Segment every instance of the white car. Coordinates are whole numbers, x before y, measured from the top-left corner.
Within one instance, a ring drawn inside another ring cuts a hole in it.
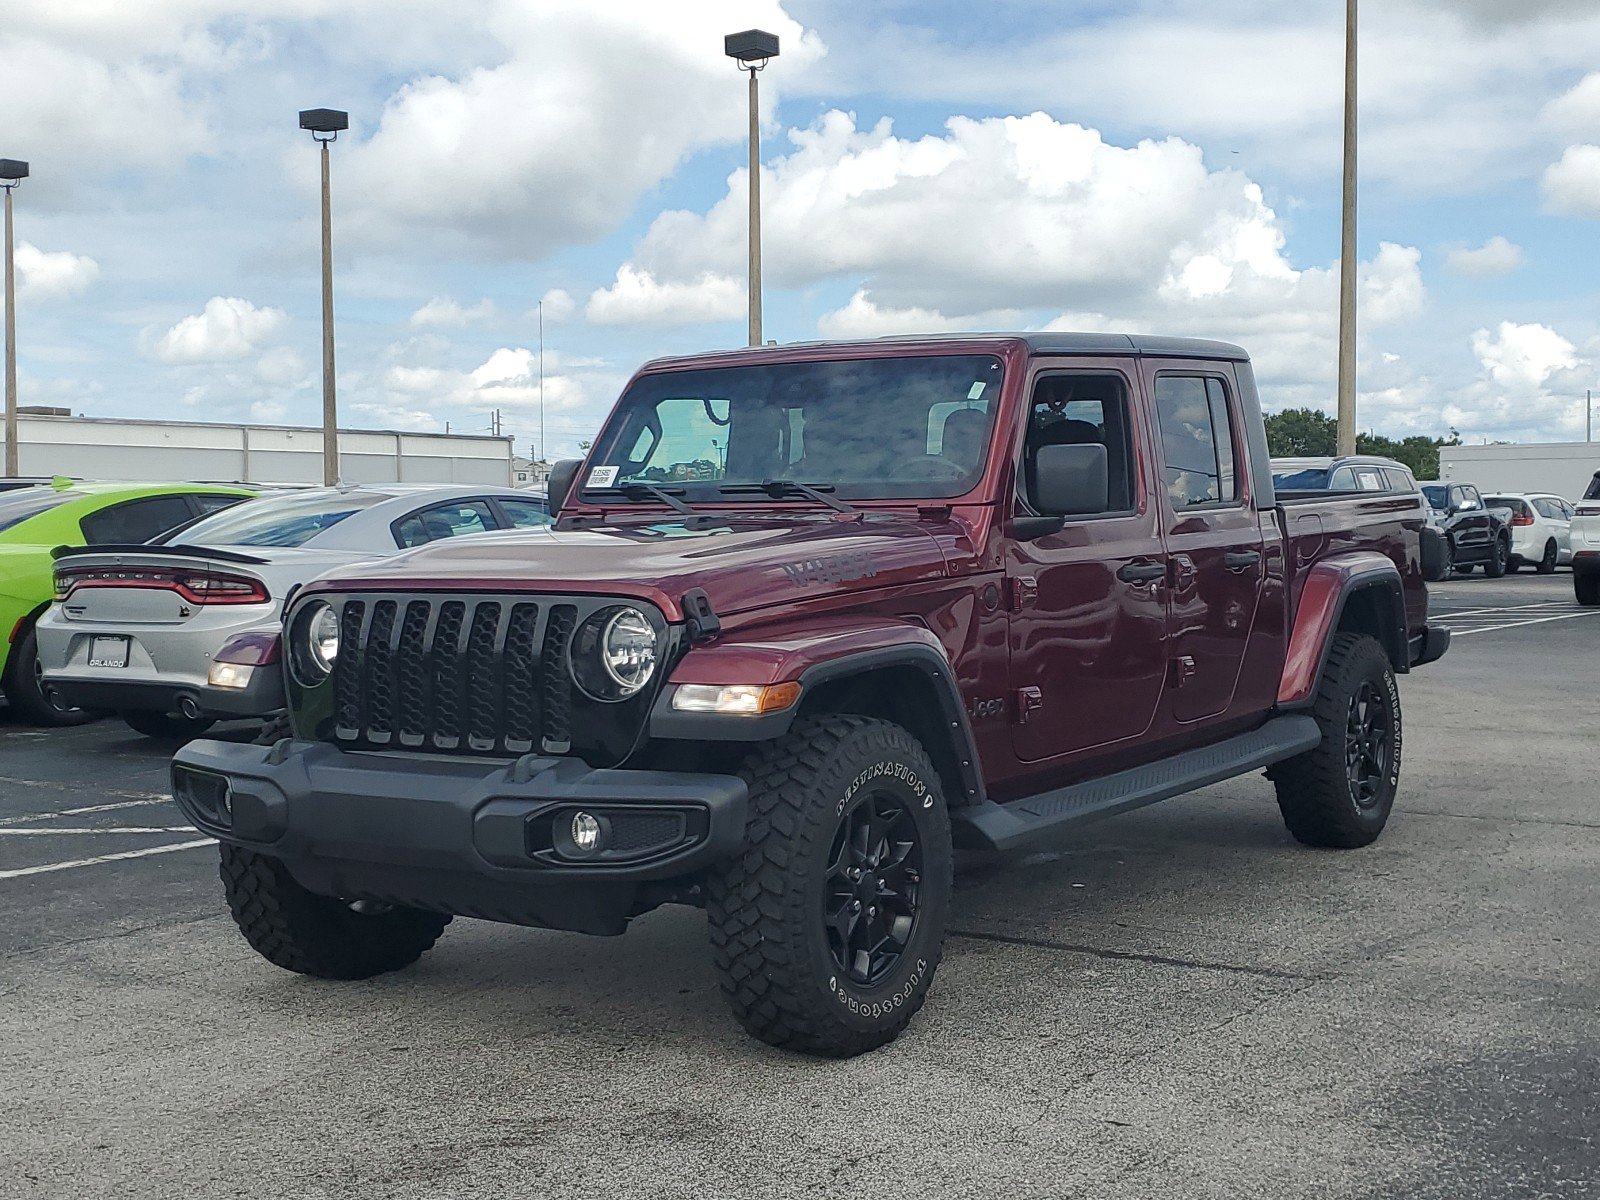
[[[284,604],[297,588],[334,566],[387,556],[445,538],[548,524],[547,503],[514,488],[464,485],[376,485],[312,489],[246,502],[176,529],[148,545],[102,546],[61,555],[55,563],[56,602],[35,626],[45,693],[72,707],[116,711],[137,731],[155,737],[193,737],[218,719],[267,716],[284,707],[279,631]]]
[[[1566,565],[1572,561],[1571,530],[1574,508],[1561,497],[1547,493],[1507,493],[1483,497],[1489,506],[1505,508],[1510,511],[1511,554],[1507,566],[1508,571],[1515,572],[1523,565],[1534,565],[1540,574],[1553,573],[1558,565]]]
[[[1600,606],[1600,471],[1597,471],[1583,497],[1576,505],[1570,528],[1575,593],[1578,603],[1587,606]]]

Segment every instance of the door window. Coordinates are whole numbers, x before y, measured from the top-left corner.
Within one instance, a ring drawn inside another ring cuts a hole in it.
[[[1037,512],[1035,466],[1038,450],[1049,445],[1098,444],[1107,449],[1109,512],[1132,512],[1136,506],[1133,499],[1134,461],[1129,418],[1128,389],[1120,375],[1043,375],[1035,383],[1024,447],[1023,486],[1027,503]],[[942,436],[947,444],[957,434],[952,423],[964,417],[961,409],[947,417]]]
[[[1354,470],[1349,467],[1342,467],[1333,472],[1329,486],[1332,491],[1352,491],[1357,490],[1357,483]]]
[[[1163,445],[1164,479],[1173,507],[1179,511],[1198,506],[1232,503],[1240,498],[1235,464],[1234,429],[1223,382],[1207,376],[1158,375],[1155,386],[1155,401]]]
[[[398,545],[404,548],[419,546],[443,539],[480,533],[497,528],[487,502],[473,500],[446,503],[416,512],[395,522],[393,528]]]
[[[1355,471],[1358,486],[1361,491],[1381,492],[1385,490],[1385,483],[1381,472],[1375,468],[1360,468]]]
[[[80,527],[88,545],[141,544],[193,518],[186,495],[171,495],[144,498],[111,506],[81,518]]]
[[[502,498],[498,502],[500,507],[510,521],[512,528],[531,528],[540,527],[550,524],[551,517],[544,503],[532,500],[510,499]]]

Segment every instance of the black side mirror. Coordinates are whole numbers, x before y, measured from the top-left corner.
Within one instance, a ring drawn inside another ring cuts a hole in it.
[[[577,474],[582,465],[582,460],[559,460],[552,465],[547,484],[548,507],[552,518],[557,516],[571,490]]]
[[[1042,513],[1053,516],[1092,515],[1106,512],[1109,508],[1109,474],[1107,449],[1103,444],[1044,445],[1035,452],[1034,503]]]

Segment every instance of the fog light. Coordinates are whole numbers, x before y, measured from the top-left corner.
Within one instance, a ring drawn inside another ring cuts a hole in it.
[[[798,682],[787,682],[769,686],[684,684],[677,687],[672,697],[672,708],[676,711],[742,716],[754,716],[788,709],[799,699],[802,689]]]
[[[598,818],[586,812],[581,811],[574,814],[571,823],[571,839],[575,848],[585,854],[594,852],[600,845],[602,833],[602,825]]]
[[[231,689],[243,689],[248,687],[256,668],[249,665],[225,662],[214,662],[208,672],[208,682],[210,686]]]

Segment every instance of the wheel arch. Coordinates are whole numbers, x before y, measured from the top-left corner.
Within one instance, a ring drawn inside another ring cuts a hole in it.
[[[1323,674],[1334,636],[1344,631],[1372,636],[1384,650],[1397,674],[1408,672],[1410,665],[1409,635],[1401,576],[1392,560],[1374,551],[1317,562],[1310,570],[1295,617],[1278,696],[1279,708],[1304,708],[1313,702],[1317,684]]]

